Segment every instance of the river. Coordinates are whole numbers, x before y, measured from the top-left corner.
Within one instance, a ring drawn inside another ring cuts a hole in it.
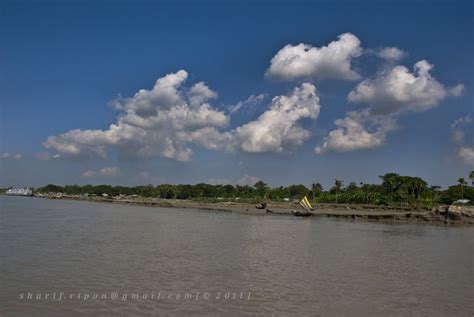
[[[474,293],[473,258],[474,229],[470,227],[450,227],[419,224],[392,224],[330,219],[304,219],[288,216],[262,216],[208,211],[171,209],[87,202],[1,196],[0,201],[0,271],[0,315],[68,316],[83,315],[185,315],[368,316],[471,316],[474,311],[472,297]]]

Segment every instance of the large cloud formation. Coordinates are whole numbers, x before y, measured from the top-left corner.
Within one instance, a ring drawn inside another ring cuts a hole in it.
[[[414,72],[410,72],[406,67],[399,65],[381,72],[373,79],[367,79],[358,84],[348,95],[348,100],[353,102],[365,103],[371,105],[371,112],[375,114],[384,114],[399,113],[407,111],[417,112],[424,111],[437,106],[442,99],[449,95],[458,96],[462,91],[462,84],[449,89],[432,77],[430,73],[433,66],[425,60],[420,60],[414,66]]]
[[[371,117],[368,109],[358,112],[356,111],[348,112],[344,119],[338,119],[334,122],[338,128],[330,132],[321,145],[316,146],[315,151],[318,154],[330,151],[342,153],[357,150],[364,150],[373,149],[384,144],[386,140],[386,134],[396,128],[396,122],[391,118],[375,117]]]
[[[245,152],[257,153],[266,152],[284,152],[290,150],[295,146],[300,145],[311,135],[310,131],[303,129],[300,124],[301,120],[307,118],[315,120],[318,116],[320,110],[319,97],[313,84],[303,83],[301,86],[297,87],[287,96],[278,96],[273,98],[268,110],[263,113],[259,118],[244,125],[232,132],[232,136],[235,146],[239,149]]]
[[[266,73],[267,77],[278,80],[290,80],[314,78],[323,79],[339,79],[354,80],[360,77],[358,73],[352,69],[351,60],[360,56],[362,52],[361,43],[359,39],[354,35],[350,33],[339,34],[338,39],[325,46],[318,48],[307,44],[291,45],[287,45],[283,48],[272,58],[270,66]]]
[[[315,120],[318,117],[320,109],[319,98],[315,86],[307,83],[303,83],[287,95],[283,95],[274,97],[269,105],[267,110],[256,119],[227,132],[220,132],[215,129],[207,129],[198,134],[190,134],[188,140],[209,149],[222,150],[230,152],[239,151],[248,153],[289,152],[310,137],[311,132],[302,128],[301,121],[305,119]]]
[[[306,83],[296,88],[288,95],[273,98],[268,108],[259,118],[233,130],[225,130],[229,124],[229,116],[209,105],[210,100],[217,98],[217,93],[213,91],[204,83],[200,82],[187,89],[183,84],[189,75],[186,71],[181,70],[158,79],[151,90],[141,89],[131,98],[120,99],[113,102],[113,107],[120,112],[117,122],[105,130],[72,130],[57,136],[50,136],[43,144],[46,148],[55,150],[65,156],[92,156],[107,157],[109,149],[116,148],[121,155],[144,157],[160,156],[180,161],[188,161],[192,154],[191,145],[195,144],[207,149],[258,153],[267,152],[285,152],[301,144],[310,136],[310,132],[300,127],[300,121],[305,118],[316,119],[320,110],[319,99],[315,86]]]
[[[62,157],[83,155],[105,157],[111,149],[116,149],[122,156],[164,157],[180,161],[189,161],[192,155],[192,147],[196,145],[206,149],[233,152],[238,151],[247,153],[290,152],[309,138],[312,132],[304,128],[306,121],[318,119],[320,109],[320,100],[315,85],[304,83],[296,87],[288,94],[274,97],[259,118],[229,130],[231,114],[254,107],[265,99],[265,95],[254,95],[224,111],[212,106],[218,95],[203,82],[199,82],[189,87],[184,84],[189,74],[181,70],[158,79],[152,89],[140,89],[133,97],[116,99],[111,105],[119,112],[117,122],[110,125],[108,129],[72,130],[62,134],[48,137],[43,145],[60,153]],[[368,50],[385,61],[383,67],[374,77],[365,79],[357,84],[347,97],[350,103],[364,105],[360,109],[347,112],[345,117],[335,121],[336,126],[315,149],[316,154],[327,152],[344,152],[374,149],[386,143],[388,133],[396,129],[398,119],[401,115],[426,111],[435,107],[448,96],[458,96],[462,94],[463,84],[448,88],[431,75],[433,67],[427,60],[419,60],[411,70],[395,63],[407,55],[404,51],[395,47],[386,47],[376,51]],[[266,77],[281,80],[322,79],[332,78],[351,80],[361,78],[352,65],[353,60],[362,54],[361,41],[352,33],[344,33],[326,46],[314,47],[304,44],[284,46],[272,59],[270,66],[266,72]],[[471,148],[464,146],[458,150],[465,157],[471,157]]]
[[[169,74],[157,80],[152,90],[141,89],[133,97],[115,101],[114,106],[121,111],[117,123],[112,125],[106,130],[73,130],[57,136],[51,136],[44,142],[44,146],[67,155],[86,155],[95,154],[106,158],[108,148],[116,147],[124,154],[132,156],[160,156],[181,161],[189,161],[192,151],[187,144],[190,135],[198,135],[226,127],[229,122],[228,116],[222,112],[212,108],[208,101],[217,97],[216,93],[211,90],[202,82],[197,83],[188,90],[183,87],[183,82],[188,78],[188,72],[181,70],[175,73]]]
[[[342,152],[371,149],[379,147],[385,143],[387,133],[395,129],[397,120],[400,115],[406,113],[423,112],[435,107],[447,96],[458,96],[462,93],[463,87],[461,84],[451,88],[447,88],[433,77],[430,72],[434,66],[423,59],[414,65],[414,71],[410,72],[406,67],[400,65],[387,68],[380,72],[374,78],[362,80],[348,95],[349,102],[366,104],[368,107],[356,112],[348,112],[346,118],[336,120],[335,124],[338,128],[329,133],[322,144],[317,146],[315,150],[317,154],[329,151]],[[370,132],[366,125],[372,126]]]

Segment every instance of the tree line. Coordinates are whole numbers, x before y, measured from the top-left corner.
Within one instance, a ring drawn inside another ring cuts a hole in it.
[[[319,183],[315,182],[309,188],[303,184],[275,187],[270,187],[264,181],[259,181],[252,186],[246,185],[214,185],[202,183],[193,185],[187,184],[174,185],[170,184],[151,185],[151,184],[132,187],[103,185],[69,185],[61,186],[50,184],[35,190],[42,193],[59,192],[69,195],[99,195],[106,194],[110,196],[129,195],[167,199],[216,199],[256,201],[266,200],[277,201],[301,199],[305,195],[315,203],[373,204],[378,205],[405,205],[432,206],[438,204],[450,204],[460,199],[467,199],[474,202],[474,170],[469,173],[470,184],[463,178],[459,178],[457,183],[443,190],[438,186],[429,186],[427,182],[420,177],[403,176],[396,173],[387,173],[379,177],[382,183],[376,184],[350,182],[346,185],[342,180],[336,179],[331,187],[326,189]]]

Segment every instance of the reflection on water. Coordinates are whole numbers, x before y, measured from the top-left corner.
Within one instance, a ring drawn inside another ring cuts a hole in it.
[[[257,216],[200,211],[156,208],[15,197],[0,197],[1,208],[0,223],[1,245],[0,314],[11,315],[27,313],[38,315],[109,314],[179,314],[217,314],[302,315],[438,315],[443,316],[470,315],[474,310],[471,298],[473,293],[473,229],[407,224],[388,225],[377,223],[295,218],[284,216]],[[68,293],[152,293],[171,294],[190,292],[210,293],[214,298],[206,300],[147,299],[133,300],[73,300],[67,301],[39,300],[19,300],[19,293],[43,293],[54,291]],[[250,300],[224,299],[226,292],[251,294]],[[214,297],[221,291],[221,299]]]

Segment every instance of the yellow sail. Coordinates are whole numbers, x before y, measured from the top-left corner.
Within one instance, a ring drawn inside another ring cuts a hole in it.
[[[314,209],[310,203],[306,196],[304,198],[306,203],[309,207],[312,211]]]
[[[299,202],[302,207],[308,212],[310,212],[314,209],[310,203],[306,196],[304,196],[304,198]]]

